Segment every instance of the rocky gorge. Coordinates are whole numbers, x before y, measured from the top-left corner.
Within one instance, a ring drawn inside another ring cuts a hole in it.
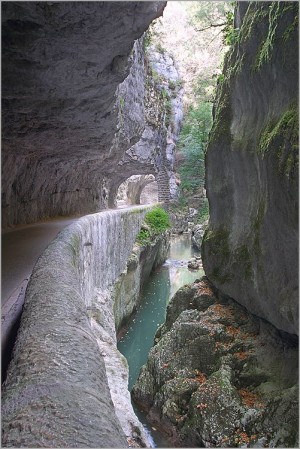
[[[210,209],[210,216],[201,247],[205,277],[179,290],[168,304],[166,322],[157,332],[154,345],[133,389],[133,399],[146,411],[148,420],[166,434],[175,447],[297,447],[299,443],[298,412],[298,227],[297,223],[298,207],[298,113],[296,93],[298,84],[297,15],[299,6],[291,2],[273,3],[238,2],[235,15],[236,40],[226,57],[222,76],[220,77],[214,113],[214,122],[206,155],[206,186]]]
[[[251,314],[243,307],[230,298],[223,295],[204,277],[190,286],[184,286],[175,294],[168,306],[165,324],[160,327],[155,337],[155,343],[132,391],[133,399],[147,414],[147,418],[151,425],[161,430],[168,438],[172,447],[297,447],[298,441],[298,349],[297,340],[287,334],[281,335],[275,327]]]
[[[137,174],[141,185],[153,176],[157,182],[158,197],[168,208],[169,200],[177,197],[177,181],[174,172],[174,153],[182,118],[182,85],[172,57],[149,44],[143,34],[153,19],[161,15],[166,2],[3,2],[2,7],[3,59],[2,222],[4,229],[22,223],[31,223],[57,215],[88,214],[60,233],[38,260],[27,288],[21,324],[2,394],[2,443],[3,447],[150,447],[149,437],[133,412],[127,387],[128,377],[127,362],[116,349],[117,335],[137,307],[140,291],[151,270],[165,259],[169,235],[164,234],[144,247],[134,244],[148,207],[104,211],[115,206],[120,184]],[[212,130],[206,156],[206,188],[211,216],[203,237],[204,227],[195,228],[194,236],[202,250],[202,261],[206,276],[176,292],[168,307],[166,321],[158,331],[148,359],[133,390],[133,399],[145,410],[151,423],[166,433],[174,447],[298,447],[298,231],[297,224],[298,202],[298,110],[296,94],[298,83],[298,4],[294,2],[237,2],[233,44],[226,57],[223,73],[219,78]],[[179,218],[173,227],[180,233],[189,228],[189,217]],[[131,202],[138,202],[141,191],[137,189]]]

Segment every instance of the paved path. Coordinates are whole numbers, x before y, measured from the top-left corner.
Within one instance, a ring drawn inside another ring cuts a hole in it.
[[[24,226],[20,226],[8,231],[2,233],[2,268],[1,291],[1,296],[2,304],[5,304],[16,288],[20,286],[24,279],[28,279],[38,258],[51,241],[55,238],[59,231],[77,219],[73,217],[71,218],[61,218]]]
[[[7,346],[16,325],[19,319],[24,301],[26,287],[33,268],[38,258],[49,244],[63,228],[80,217],[69,217],[63,218],[52,219],[48,221],[24,226],[18,226],[11,230],[2,233],[1,269],[1,301],[2,305],[1,322],[1,342],[2,350]]]
[[[19,325],[25,294],[27,284],[34,266],[38,258],[49,244],[63,228],[80,218],[80,216],[72,216],[74,217],[50,219],[48,221],[27,225],[18,226],[11,230],[2,232],[2,240],[1,263],[2,267],[1,276],[1,335],[2,359],[2,373],[5,371],[8,364],[12,347],[16,337],[16,333]],[[129,207],[125,202],[118,204],[118,208],[125,208]]]

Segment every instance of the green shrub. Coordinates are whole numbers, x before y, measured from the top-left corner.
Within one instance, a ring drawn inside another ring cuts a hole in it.
[[[144,245],[150,242],[150,232],[142,228],[137,236],[136,240],[139,244]]]
[[[168,229],[170,226],[170,222],[169,217],[166,211],[163,209],[159,207],[155,207],[145,215],[145,223],[150,227],[151,233],[152,235],[156,235],[161,233]]]
[[[165,210],[159,207],[155,207],[150,211],[146,213],[144,221],[145,223],[140,231],[137,236],[136,241],[141,245],[146,245],[150,243],[152,238],[153,237],[162,233],[168,229],[171,226],[168,214]]]

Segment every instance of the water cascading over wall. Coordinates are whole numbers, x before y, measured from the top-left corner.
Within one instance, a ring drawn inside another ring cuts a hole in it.
[[[148,208],[143,206],[125,210],[108,211],[84,217],[61,232],[40,257],[34,269],[27,289],[21,325],[14,351],[14,357],[9,367],[2,397],[2,447],[127,447],[126,435],[116,416],[109,389],[104,358],[106,354],[101,352],[101,335],[105,340],[107,333],[114,334],[114,323],[106,310],[114,308],[112,304],[108,306],[104,303],[111,300],[109,289],[117,278],[124,270],[138,231]],[[140,425],[133,414],[131,423],[134,430]],[[97,337],[93,329],[95,322],[97,326]],[[124,379],[125,390],[127,379]]]

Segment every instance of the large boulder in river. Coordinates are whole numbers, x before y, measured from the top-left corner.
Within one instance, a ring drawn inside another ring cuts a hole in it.
[[[274,326],[248,313],[246,309],[231,299],[220,296],[205,277],[190,286],[184,286],[177,292],[168,305],[166,321],[159,329],[156,335],[155,345],[151,350],[146,364],[142,368],[132,392],[133,399],[147,412],[147,419],[169,437],[172,447],[298,447],[298,351],[296,343],[288,334],[280,334]]]
[[[202,247],[203,266],[208,278],[223,292],[239,301],[253,313],[268,320],[278,328],[291,333],[298,333],[298,104],[298,2],[238,2],[234,27],[239,30],[238,39],[228,52],[224,65],[224,70],[218,87],[213,126],[206,156],[206,185],[210,208],[209,227],[204,236]]]

